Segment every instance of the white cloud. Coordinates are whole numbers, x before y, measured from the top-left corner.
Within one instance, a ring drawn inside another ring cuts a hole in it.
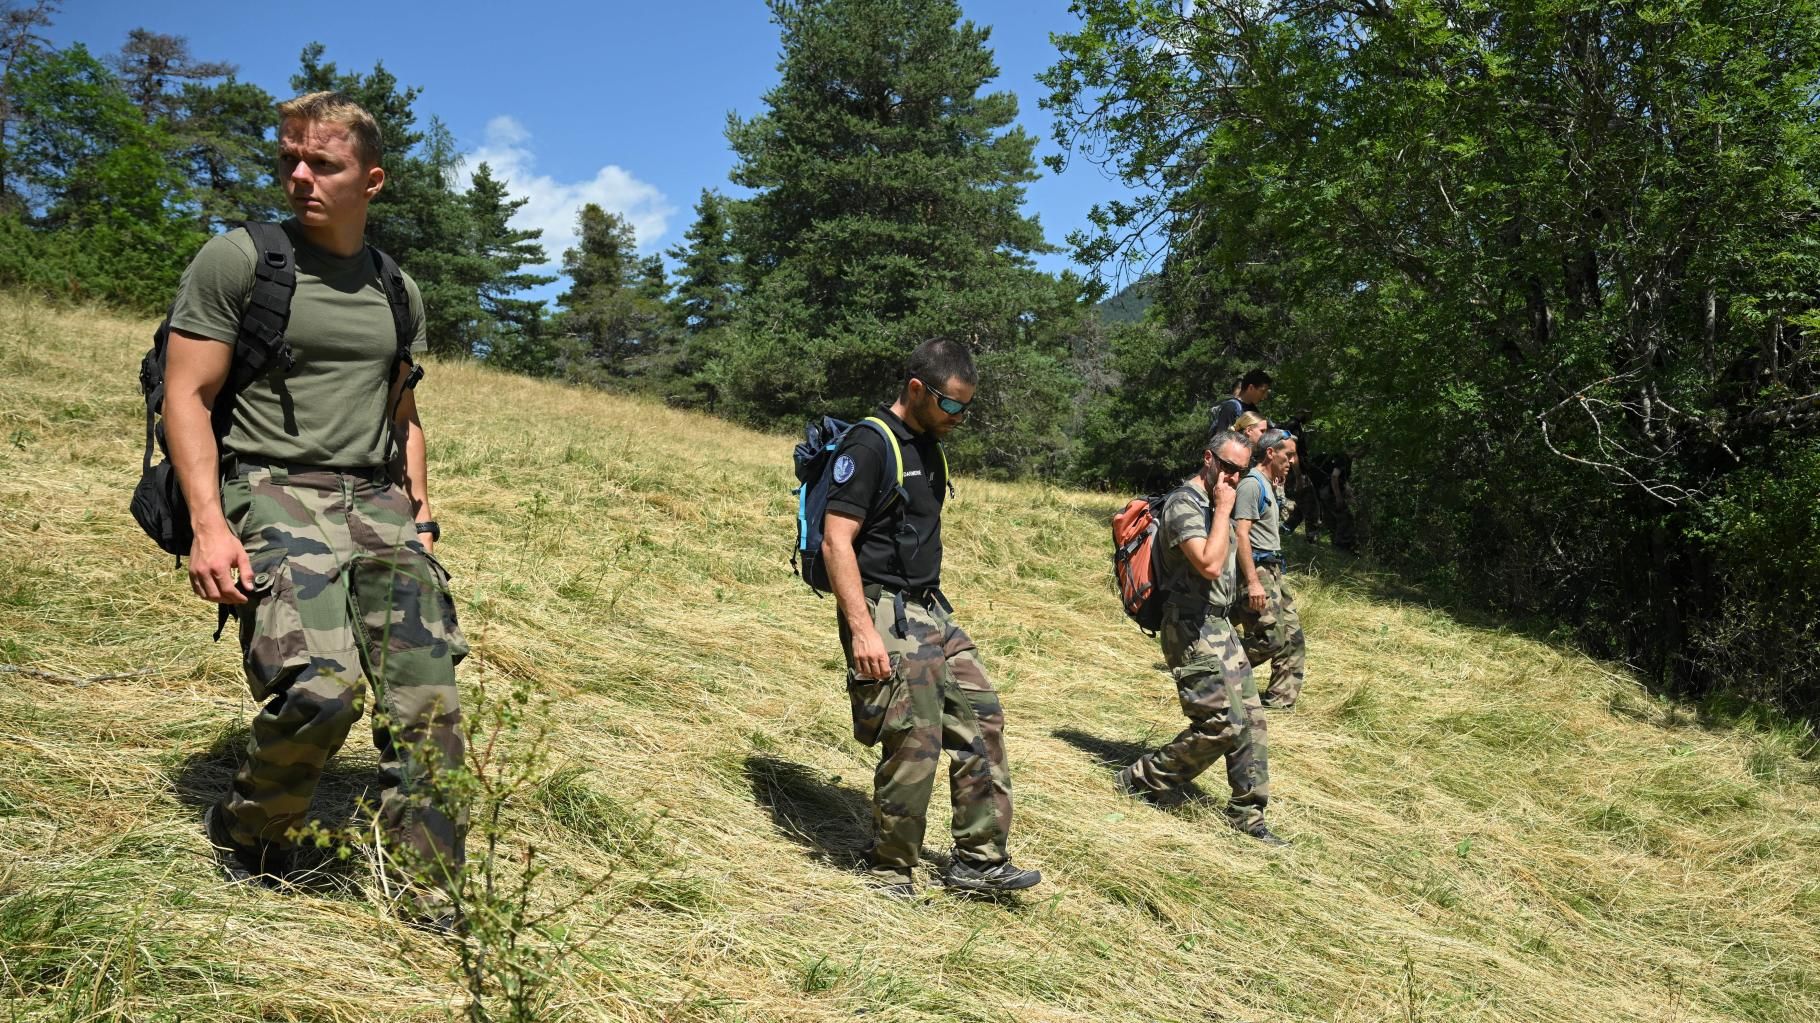
[[[552,266],[560,264],[562,251],[576,244],[575,224],[579,209],[591,202],[626,219],[633,227],[640,251],[653,252],[667,230],[669,219],[676,211],[661,190],[614,164],[602,166],[590,179],[567,183],[537,172],[531,133],[514,118],[502,114],[487,122],[484,145],[467,155],[456,186],[465,190],[473,169],[486,162],[496,178],[506,180],[511,197],[530,199],[511,220],[514,228],[543,230],[541,240]]]

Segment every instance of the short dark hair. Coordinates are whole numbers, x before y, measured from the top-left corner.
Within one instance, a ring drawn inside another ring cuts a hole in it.
[[[1242,388],[1273,385],[1273,378],[1267,371],[1261,368],[1257,368],[1246,373],[1241,379],[1239,385]]]
[[[926,340],[911,353],[906,363],[903,386],[907,390],[908,381],[914,378],[938,389],[946,385],[948,380],[956,378],[969,385],[977,386],[977,371],[971,354],[963,343],[945,338]]]

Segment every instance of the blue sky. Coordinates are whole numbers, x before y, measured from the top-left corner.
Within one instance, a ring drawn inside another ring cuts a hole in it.
[[[727,189],[732,157],[723,135],[728,112],[749,116],[763,110],[761,96],[776,81],[778,34],[760,0],[651,3],[463,0],[300,5],[257,4],[239,0],[190,0],[152,5],[139,0],[70,0],[49,34],[58,45],[80,41],[99,55],[114,52],[134,26],[187,37],[196,58],[235,62],[242,78],[283,97],[303,46],[319,40],[338,67],[367,71],[379,60],[403,82],[423,88],[416,107],[421,120],[440,115],[473,160],[485,159],[533,203],[522,212],[527,225],[540,227],[553,260],[572,239],[574,212],[583,202],[598,202],[633,222],[643,251],[656,251],[679,243],[703,187]],[[992,28],[991,40],[1002,76],[989,87],[1017,94],[1022,125],[1039,139],[1038,157],[1057,151],[1034,76],[1055,60],[1049,34],[1075,27],[1064,1],[961,0],[966,18]],[[1084,224],[1091,205],[1124,192],[1096,166],[1077,158],[1061,176],[1048,173],[1028,187],[1026,211],[1038,216],[1052,244]],[[1065,252],[1038,258],[1041,267],[1055,272],[1072,265]]]

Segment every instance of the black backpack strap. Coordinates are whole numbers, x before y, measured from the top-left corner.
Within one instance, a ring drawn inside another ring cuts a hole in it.
[[[389,366],[387,378],[391,391],[388,402],[385,427],[388,433],[388,450],[386,460],[388,465],[403,458],[403,449],[396,423],[397,412],[405,392],[414,388],[423,376],[423,369],[416,365],[411,350],[415,337],[404,274],[392,257],[375,246],[368,246],[382,289],[386,296],[393,320],[395,336],[395,355]],[[409,365],[410,371],[403,381],[399,381],[399,368]]]
[[[276,365],[287,371],[294,365],[294,356],[284,337],[296,284],[294,247],[287,233],[278,224],[248,221],[244,226],[255,245],[254,279],[236,339],[227,393],[229,398]],[[217,401],[217,410],[228,404]]]
[[[369,246],[376,270],[390,307],[395,330],[396,354],[393,366],[394,375],[399,364],[414,363],[410,351],[415,338],[404,275],[401,269],[389,255],[376,247]]]

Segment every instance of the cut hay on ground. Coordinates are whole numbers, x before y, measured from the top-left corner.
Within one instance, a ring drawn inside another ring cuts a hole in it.
[[[1014,855],[1047,876],[1030,897],[1002,906],[933,894],[905,904],[871,896],[850,864],[864,835],[872,754],[850,740],[830,601],[813,598],[789,571],[788,441],[642,402],[437,362],[421,392],[443,543],[474,652],[461,677],[468,695],[527,680],[550,701],[549,777],[511,810],[511,832],[550,864],[540,896],[553,906],[612,870],[612,881],[568,915],[572,934],[618,913],[581,952],[555,964],[556,1018],[617,1020],[882,1021],[1811,1021],[1820,1018],[1820,789],[1797,734],[1767,727],[1711,726],[1644,693],[1620,671],[1544,641],[1396,600],[1394,587],[1325,547],[1293,551],[1311,654],[1303,708],[1270,719],[1275,827],[1295,845],[1271,852],[1221,825],[1219,772],[1203,780],[1210,801],[1168,812],[1117,798],[1109,770],[1182,725],[1155,647],[1122,617],[1109,589],[1107,523],[1116,497],[962,479],[947,522],[947,589],[1005,696],[1017,806]],[[14,1020],[439,1020],[462,1007],[450,947],[391,922],[357,871],[318,891],[278,894],[227,887],[212,870],[197,818],[225,784],[252,710],[231,644],[210,644],[213,616],[124,514],[140,454],[142,412],[134,381],[150,324],[0,299],[0,662],[61,676],[150,673],[80,686],[26,674],[0,674],[0,1003]],[[375,762],[357,733],[325,780],[324,809],[344,813]],[[945,781],[935,796],[929,846],[945,848]]]

